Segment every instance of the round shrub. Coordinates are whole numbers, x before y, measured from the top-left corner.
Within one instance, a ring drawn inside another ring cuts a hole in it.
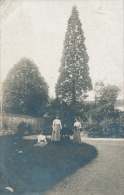
[[[101,126],[99,122],[95,122],[91,123],[86,123],[85,127],[83,129],[86,133],[87,131],[88,136],[91,137],[97,138],[98,137],[102,137],[103,134]]]
[[[28,133],[26,134],[31,134],[32,133],[32,129],[31,124],[27,123],[22,121],[22,123],[21,121],[17,127],[17,134],[20,138],[21,137],[25,134]]]

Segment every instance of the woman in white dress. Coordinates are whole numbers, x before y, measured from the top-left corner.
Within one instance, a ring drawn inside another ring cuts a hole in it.
[[[57,115],[55,120],[53,122],[53,129],[52,134],[51,141],[60,141],[60,130],[62,129],[62,125],[60,119],[59,121],[59,116]]]
[[[81,138],[80,133],[81,125],[81,121],[80,123],[77,117],[75,120],[74,127],[73,140],[74,144],[75,143],[81,144]]]

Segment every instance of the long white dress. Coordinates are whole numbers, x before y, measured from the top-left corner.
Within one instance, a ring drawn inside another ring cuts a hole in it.
[[[60,120],[59,119],[55,119],[53,122],[53,129],[52,134],[51,141],[60,141],[60,130],[62,129],[62,125]]]
[[[74,124],[74,128],[73,141],[76,143],[80,144],[81,142],[81,138],[80,133],[81,123],[79,122],[75,122]]]

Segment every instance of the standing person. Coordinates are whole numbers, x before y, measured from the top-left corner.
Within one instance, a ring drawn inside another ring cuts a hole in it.
[[[74,127],[73,140],[74,144],[75,143],[81,144],[81,138],[80,133],[81,125],[81,121],[80,123],[78,118],[75,119]]]
[[[62,129],[62,125],[60,119],[59,121],[59,116],[57,115],[55,120],[53,122],[53,129],[52,134],[51,141],[60,141],[60,130]]]

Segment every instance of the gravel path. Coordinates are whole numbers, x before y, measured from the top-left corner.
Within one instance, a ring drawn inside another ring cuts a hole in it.
[[[96,159],[86,166],[80,169],[74,174],[68,177],[59,183],[52,189],[46,192],[45,191],[45,195],[123,195],[124,193],[124,140],[120,139],[121,140],[107,139],[84,139],[83,141],[96,147],[98,151],[98,156]]]

